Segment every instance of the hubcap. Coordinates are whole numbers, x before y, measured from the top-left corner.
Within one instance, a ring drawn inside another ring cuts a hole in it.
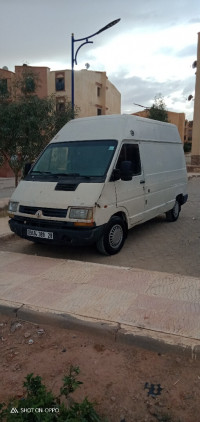
[[[109,235],[109,242],[111,247],[114,248],[118,248],[120,245],[123,239],[123,230],[121,226],[122,225],[116,224],[111,228]]]

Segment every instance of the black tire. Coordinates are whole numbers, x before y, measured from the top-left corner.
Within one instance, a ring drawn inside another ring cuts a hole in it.
[[[119,217],[113,217],[108,223],[102,236],[99,240],[96,245],[99,252],[104,255],[113,255],[119,252],[123,246],[126,238],[127,236],[127,231],[126,226],[122,219]]]
[[[181,207],[179,201],[176,199],[174,206],[170,211],[166,212],[166,217],[167,221],[172,222],[176,221],[178,219],[181,209]]]

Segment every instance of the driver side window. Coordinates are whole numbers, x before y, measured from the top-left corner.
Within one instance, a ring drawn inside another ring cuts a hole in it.
[[[139,145],[137,144],[123,144],[121,149],[120,153],[116,166],[117,169],[120,169],[121,163],[123,161],[131,161],[132,163],[132,174],[133,176],[142,174],[141,173],[141,163],[140,158]]]

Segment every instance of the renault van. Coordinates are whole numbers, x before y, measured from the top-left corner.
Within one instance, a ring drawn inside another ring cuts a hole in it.
[[[111,255],[120,251],[128,234],[128,230],[165,212],[168,221],[174,221],[178,219],[181,207],[187,200],[187,175],[182,143],[176,126],[171,124],[131,115],[111,115],[76,119],[71,121],[65,125],[47,146],[13,193],[9,205],[9,224],[12,231],[23,238],[36,242],[52,244],[84,245],[95,244],[100,252],[107,255]]]

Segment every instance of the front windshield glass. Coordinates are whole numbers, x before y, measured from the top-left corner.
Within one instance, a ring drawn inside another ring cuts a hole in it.
[[[63,176],[70,176],[74,177],[78,176],[93,177],[102,177],[106,175],[108,169],[117,145],[117,141],[113,140],[95,140],[93,141],[77,141],[51,144],[46,148],[32,169],[30,174],[48,176],[48,175]]]

